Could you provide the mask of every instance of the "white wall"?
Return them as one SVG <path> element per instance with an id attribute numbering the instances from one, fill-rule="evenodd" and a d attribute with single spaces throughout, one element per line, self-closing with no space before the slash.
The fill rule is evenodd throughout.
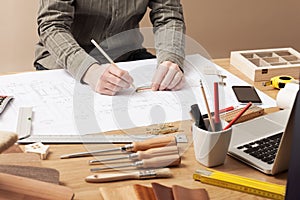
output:
<path id="1" fill-rule="evenodd" d="M 2 0 L 0 8 L 0 73 L 8 73 L 20 71 L 25 71 L 34 70 L 33 66 L 34 50 L 34 46 L 37 40 L 36 23 L 36 17 L 38 4 L 38 0 Z"/>
<path id="2" fill-rule="evenodd" d="M 187 28 L 187 35 L 203 45 L 213 58 L 218 58 L 229 57 L 230 51 L 234 50 L 283 47 L 293 47 L 300 52 L 300 11 L 300 0 L 253 0 L 249 1 L 233 0 L 222 1 L 218 0 L 182 0 Z M 37 41 L 36 20 L 37 9 L 39 0 L 2 0 L 0 8 L 0 74 L 21 71 L 33 70 L 34 46 Z M 147 15 L 142 23 L 142 26 L 151 26 Z"/>

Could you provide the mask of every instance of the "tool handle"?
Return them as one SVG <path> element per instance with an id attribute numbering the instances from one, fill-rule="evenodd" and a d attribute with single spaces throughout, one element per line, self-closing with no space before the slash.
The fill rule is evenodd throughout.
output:
<path id="1" fill-rule="evenodd" d="M 165 178 L 172 177 L 172 173 L 170 169 L 168 168 L 160 168 L 162 169 L 143 170 L 134 172 L 124 173 L 108 173 L 96 174 L 89 176 L 88 176 L 85 178 L 86 182 L 96 183 L 100 183 L 116 181 L 132 179 L 142 179 L 161 178 Z"/>
<path id="2" fill-rule="evenodd" d="M 167 137 L 162 137 L 149 139 L 144 141 L 136 142 L 132 142 L 133 146 L 131 150 L 132 151 L 136 152 L 137 151 L 142 151 L 147 150 L 153 148 L 162 147 L 170 145 L 175 145 L 176 143 L 176 138 L 173 136 L 165 136 Z"/>
<path id="3" fill-rule="evenodd" d="M 179 154 L 179 153 L 177 145 L 171 145 L 173 146 L 168 146 L 164 147 L 156 148 L 149 149 L 145 151 L 138 151 L 137 153 L 133 153 L 137 156 L 133 157 L 132 156 L 133 160 L 139 160 L 152 158 L 162 156 L 170 155 L 175 154 Z"/>
<path id="4" fill-rule="evenodd" d="M 109 182 L 116 181 L 132 179 L 139 179 L 139 172 L 132 172 L 130 173 L 108 173 L 96 174 L 89 176 L 88 176 L 85 178 L 86 182 L 97 183 Z"/>
<path id="5" fill-rule="evenodd" d="M 143 163 L 141 167 L 146 168 L 157 168 L 169 166 L 178 166 L 180 164 L 181 160 L 179 154 L 176 154 L 172 155 L 156 157 L 148 159 L 142 160 Z"/>

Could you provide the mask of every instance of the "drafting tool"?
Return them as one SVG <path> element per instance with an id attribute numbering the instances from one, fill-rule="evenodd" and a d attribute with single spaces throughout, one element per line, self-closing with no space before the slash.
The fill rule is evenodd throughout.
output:
<path id="1" fill-rule="evenodd" d="M 229 123 L 223 130 L 225 130 L 231 127 L 243 114 L 248 108 L 249 110 L 249 108 L 252 104 L 250 101 L 241 111 L 237 113 L 237 114 Z"/>
<path id="2" fill-rule="evenodd" d="M 161 178 L 167 178 L 172 177 L 172 173 L 170 169 L 168 168 L 160 168 L 162 169 L 158 169 L 142 170 L 133 172 L 123 173 L 108 173 L 96 174 L 89 176 L 88 176 L 85 178 L 86 182 L 99 183 L 107 182 L 124 180 L 133 179 L 142 179 Z"/>
<path id="3" fill-rule="evenodd" d="M 90 169 L 91 172 L 95 172 L 110 169 L 121 168 L 134 167 L 147 169 L 145 168 L 157 168 L 166 167 L 177 166 L 181 163 L 181 159 L 179 155 L 180 154 L 173 154 L 175 155 L 162 156 L 146 159 L 141 160 L 133 162 L 133 163 L 121 165 L 113 165 L 105 167 L 99 168 L 94 168 Z"/>
<path id="4" fill-rule="evenodd" d="M 193 178 L 196 180 L 213 185 L 226 188 L 248 193 L 274 199 L 284 199 L 285 193 L 285 186 L 283 185 L 279 185 L 248 178 L 235 175 L 214 170 L 208 169 L 206 170 L 198 170 L 193 174 Z"/>
<path id="5" fill-rule="evenodd" d="M 249 120 L 262 115 L 264 114 L 264 109 L 256 105 L 252 105 L 248 110 L 246 110 L 244 114 L 237 120 L 236 120 L 234 124 L 235 124 Z M 221 114 L 220 117 L 222 119 L 228 122 L 230 122 L 236 116 L 238 112 L 239 112 L 244 108 L 237 108 L 239 109 L 235 109 L 226 113 Z"/>
<path id="6" fill-rule="evenodd" d="M 20 107 L 19 110 L 17 125 L 17 131 L 16 131 L 18 135 L 19 139 L 25 138 L 30 136 L 31 132 L 32 116 L 32 107 Z"/>
<path id="7" fill-rule="evenodd" d="M 38 142 L 48 143 L 55 144 L 83 144 L 81 143 L 90 144 L 105 144 L 109 143 L 109 144 L 113 143 L 117 144 L 118 143 L 124 144 L 125 143 L 131 143 L 137 141 L 141 141 L 152 138 L 165 137 L 162 135 L 138 134 L 137 135 L 117 134 L 109 135 L 101 134 L 89 134 L 85 135 L 32 135 L 29 137 L 22 139 L 18 140 L 18 143 L 22 144 Z M 177 134 L 173 136 L 177 137 L 176 138 L 176 142 L 179 143 L 186 143 L 188 142 L 187 138 L 185 134 Z"/>
<path id="8" fill-rule="evenodd" d="M 205 103 L 208 115 L 209 120 L 211 127 L 211 129 L 214 133 L 215 129 L 214 124 L 211 114 L 208 103 L 205 91 L 201 80 L 200 81 L 200 86 L 202 93 Z"/>
<path id="9" fill-rule="evenodd" d="M 131 143 L 123 146 L 109 149 L 105 149 L 92 151 L 86 152 L 73 153 L 73 154 L 62 155 L 61 158 L 72 158 L 85 156 L 89 156 L 93 154 L 96 154 L 110 152 L 114 151 L 129 152 L 133 152 L 146 150 L 152 148 L 162 147 L 170 145 L 175 145 L 176 143 L 176 138 L 173 136 L 166 136 L 164 137 L 152 138 L 147 140 L 134 142 Z"/>
<path id="10" fill-rule="evenodd" d="M 98 44 L 95 40 L 94 41 L 92 38 L 91 43 L 93 43 L 95 46 L 102 54 L 109 62 L 117 68 L 119 68 L 114 62 Z M 134 86 L 132 82 L 131 86 L 134 88 L 136 87 Z"/>
<path id="11" fill-rule="evenodd" d="M 297 81 L 291 76 L 283 75 L 285 76 L 276 76 L 271 78 L 270 81 L 264 82 L 263 81 L 263 86 L 268 86 L 270 85 L 275 88 L 280 89 L 284 88 L 286 83 L 287 83 L 295 81 Z"/>
<path id="12" fill-rule="evenodd" d="M 0 115 L 2 113 L 8 104 L 9 101 L 13 99 L 13 96 L 1 96 L 0 94 Z"/>
<path id="13" fill-rule="evenodd" d="M 179 151 L 177 145 L 171 145 L 173 146 L 168 146 L 159 148 L 155 148 L 149 149 L 145 151 L 137 151 L 137 152 L 122 156 L 118 157 L 107 158 L 98 160 L 91 160 L 90 159 L 89 164 L 99 164 L 103 162 L 110 161 L 118 160 L 123 159 L 138 160 L 147 159 L 160 156 L 170 155 L 175 154 L 179 154 Z"/>

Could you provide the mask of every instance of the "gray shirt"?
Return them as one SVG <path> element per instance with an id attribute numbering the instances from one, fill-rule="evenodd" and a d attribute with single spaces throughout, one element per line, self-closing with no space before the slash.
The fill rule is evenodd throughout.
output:
<path id="1" fill-rule="evenodd" d="M 114 59 L 132 50 L 142 48 L 143 37 L 139 29 L 139 23 L 149 6 L 150 10 L 150 17 L 155 35 L 155 43 L 156 55 L 159 63 L 167 60 L 175 63 L 182 67 L 184 55 L 184 40 L 185 26 L 183 16 L 182 7 L 179 0 L 40 0 L 40 5 L 38 15 L 38 33 L 40 37 L 40 41 L 36 46 L 35 57 L 36 55 L 35 63 L 39 63 L 44 67 L 50 69 L 64 68 L 76 79 L 80 81 L 86 71 L 92 64 L 106 62 L 97 57 L 94 48 L 90 41 L 93 39 L 99 43 L 110 56 Z"/>

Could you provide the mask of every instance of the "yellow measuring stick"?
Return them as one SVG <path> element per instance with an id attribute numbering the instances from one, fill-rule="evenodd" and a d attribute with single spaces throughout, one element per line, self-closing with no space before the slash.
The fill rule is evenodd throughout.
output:
<path id="1" fill-rule="evenodd" d="M 280 185 L 261 181 L 256 180 L 231 174 L 218 171 L 209 169 L 205 170 L 198 170 L 193 174 L 193 178 L 204 183 L 206 183 L 217 186 L 231 189 L 256 195 L 268 198 L 277 199 L 284 199 L 286 187 L 284 185 Z"/>

